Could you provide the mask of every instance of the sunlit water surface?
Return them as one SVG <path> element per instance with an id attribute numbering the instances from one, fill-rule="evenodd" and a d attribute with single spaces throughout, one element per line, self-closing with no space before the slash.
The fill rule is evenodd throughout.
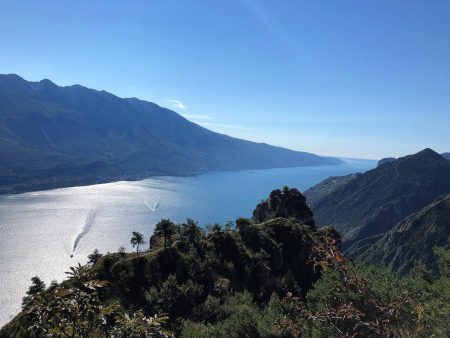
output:
<path id="1" fill-rule="evenodd" d="M 53 279 L 61 281 L 69 267 L 79 262 L 85 264 L 88 254 L 97 248 L 103 253 L 116 250 L 122 246 L 131 251 L 130 236 L 132 231 L 144 232 L 147 242 L 154 226 L 161 218 L 169 218 L 176 222 L 184 222 L 188 217 L 199 221 L 200 225 L 218 222 L 223 224 L 240 216 L 250 217 L 253 209 L 260 200 L 267 197 L 271 190 L 285 185 L 296 187 L 302 191 L 328 177 L 369 170 L 375 166 L 375 161 L 347 160 L 346 165 L 231 172 L 216 172 L 193 177 L 158 177 L 135 182 L 121 182 L 0 196 L 0 327 L 20 311 L 21 299 L 30 285 L 30 278 L 38 274 L 47 284 Z"/>

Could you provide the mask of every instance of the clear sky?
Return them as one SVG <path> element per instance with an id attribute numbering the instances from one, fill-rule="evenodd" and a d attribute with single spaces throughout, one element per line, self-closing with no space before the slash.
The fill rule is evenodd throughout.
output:
<path id="1" fill-rule="evenodd" d="M 450 1 L 380 0 L 312 0 L 308 1 L 222 0 L 159 0 L 114 0 L 38 1 L 0 0 L 0 73 L 15 73 L 30 81 L 48 78 L 60 85 L 80 84 L 97 89 L 103 89 L 122 97 L 137 97 L 169 107 L 212 130 L 242 138 L 325 155 L 371 158 L 405 155 L 429 147 L 441 152 L 450 150 Z"/>

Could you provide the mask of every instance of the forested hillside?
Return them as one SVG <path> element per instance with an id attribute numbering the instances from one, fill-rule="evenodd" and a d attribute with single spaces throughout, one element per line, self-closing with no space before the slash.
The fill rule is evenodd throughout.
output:
<path id="1" fill-rule="evenodd" d="M 450 309 L 450 251 L 436 249 L 440 265 L 440 277 L 433 277 L 423 269 L 417 269 L 411 277 L 398 277 L 387 269 L 355 266 L 340 253 L 340 238 L 337 232 L 330 228 L 317 229 L 305 199 L 299 191 L 285 187 L 271 193 L 269 198 L 258 205 L 254 213 L 254 219 L 238 219 L 235 225 L 212 225 L 203 231 L 192 219 L 181 225 L 164 220 L 158 223 L 150 240 L 150 250 L 139 251 L 147 241 L 144 235 L 134 232 L 130 241 L 136 248 L 136 253 L 119 252 L 105 255 L 95 252 L 89 256 L 90 264 L 72 268 L 68 280 L 61 283 L 54 282 L 48 287 L 36 276 L 23 302 L 23 311 L 0 331 L 0 337 L 181 337 L 386 337 L 393 336 L 417 337 L 432 336 L 442 337 L 450 335 L 450 325 L 447 320 Z"/>

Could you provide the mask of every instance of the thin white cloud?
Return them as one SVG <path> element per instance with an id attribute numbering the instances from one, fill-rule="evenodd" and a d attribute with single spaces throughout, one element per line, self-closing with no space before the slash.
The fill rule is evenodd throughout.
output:
<path id="1" fill-rule="evenodd" d="M 167 99 L 167 102 L 171 103 L 174 108 L 181 109 L 185 109 L 187 108 L 185 104 L 181 101 L 176 99 Z"/>
<path id="2" fill-rule="evenodd" d="M 212 120 L 213 118 L 209 116 L 205 115 L 186 114 L 185 114 L 180 114 L 187 119 L 192 120 Z"/>
<path id="3" fill-rule="evenodd" d="M 239 125 L 223 124 L 224 123 L 209 122 L 215 119 L 214 118 L 210 116 L 206 115 L 186 114 L 180 114 L 184 117 L 192 122 L 204 127 L 212 129 L 220 129 L 247 130 L 251 130 L 254 128 L 251 128 Z"/>
<path id="4" fill-rule="evenodd" d="M 229 129 L 240 130 L 253 130 L 253 128 L 237 125 L 233 125 L 217 123 L 203 122 L 195 122 L 198 124 L 204 127 L 210 128 L 208 127 L 215 128 Z"/>

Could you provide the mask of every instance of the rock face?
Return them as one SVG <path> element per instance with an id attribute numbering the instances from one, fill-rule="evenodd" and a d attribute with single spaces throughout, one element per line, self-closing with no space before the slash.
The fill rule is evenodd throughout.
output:
<path id="1" fill-rule="evenodd" d="M 293 218 L 300 223 L 309 225 L 314 228 L 315 224 L 313 218 L 313 213 L 306 203 L 306 198 L 295 188 L 290 189 L 286 187 L 281 190 L 279 189 L 273 190 L 270 194 L 268 199 L 259 203 L 253 212 L 253 220 L 259 222 L 263 222 L 271 219 L 280 218 Z"/>
<path id="2" fill-rule="evenodd" d="M 450 160 L 450 153 L 448 152 L 444 153 L 442 153 L 441 156 L 448 160 Z"/>
<path id="3" fill-rule="evenodd" d="M 385 164 L 356 177 L 334 189 L 330 189 L 330 194 L 324 194 L 321 198 L 312 200 L 311 207 L 314 213 L 316 224 L 321 226 L 330 225 L 335 227 L 342 236 L 344 249 L 348 249 L 356 242 L 386 233 L 404 218 L 420 210 L 431 203 L 436 199 L 450 194 L 450 162 L 437 153 L 430 149 L 426 149 L 416 154 L 407 156 Z M 315 190 L 319 190 L 316 186 Z"/>
<path id="4" fill-rule="evenodd" d="M 378 161 L 377 166 L 378 167 L 384 164 L 392 162 L 396 160 L 396 158 L 392 157 L 388 157 L 386 158 L 382 158 L 382 159 Z"/>
<path id="5" fill-rule="evenodd" d="M 449 248 L 450 226 L 450 194 L 444 198 L 436 201 L 398 223 L 392 230 L 383 235 L 378 236 L 365 241 L 359 242 L 354 245 L 350 254 L 355 257 L 360 261 L 372 264 L 380 264 L 389 266 L 395 271 L 401 274 L 406 274 L 414 267 L 414 263 L 419 260 L 425 263 L 432 271 L 437 272 L 438 268 L 437 259 L 433 251 L 434 246 Z"/>

